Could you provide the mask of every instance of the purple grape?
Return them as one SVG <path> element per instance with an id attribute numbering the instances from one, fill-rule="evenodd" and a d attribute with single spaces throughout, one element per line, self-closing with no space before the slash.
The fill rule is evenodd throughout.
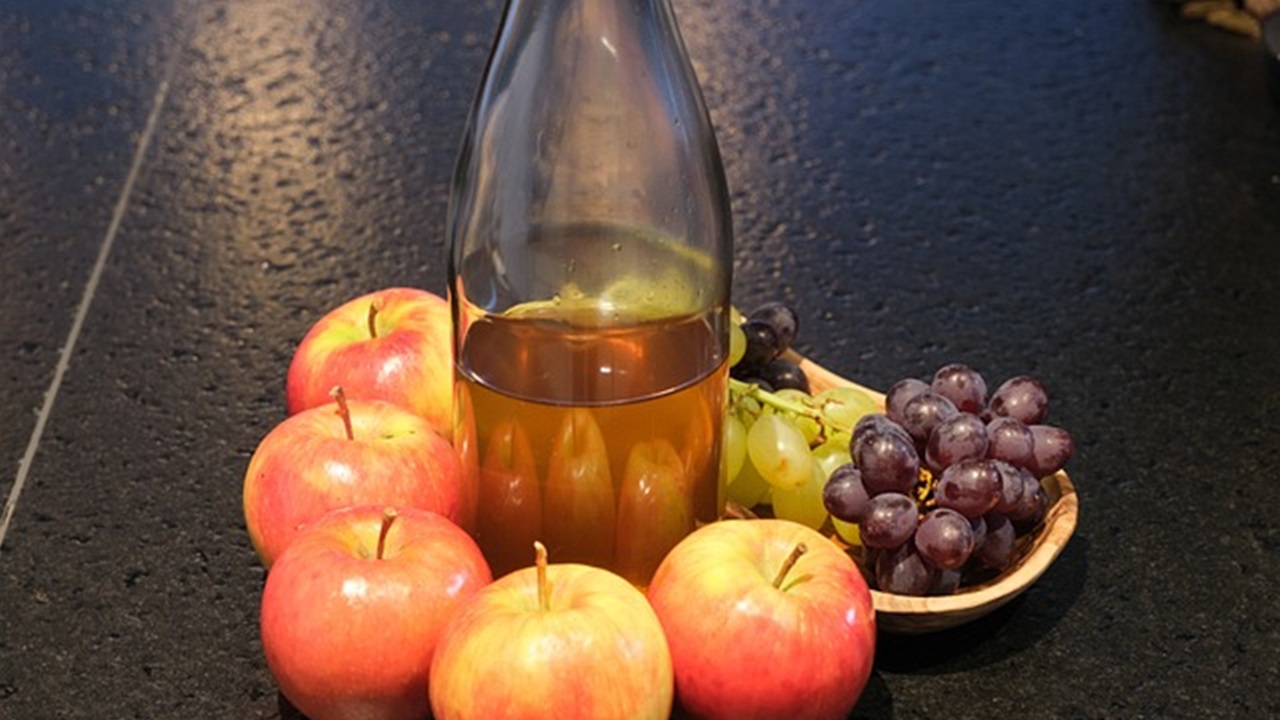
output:
<path id="1" fill-rule="evenodd" d="M 890 419 L 883 413 L 866 414 L 855 424 L 852 434 L 852 439 L 855 443 L 859 438 L 870 434 L 889 433 L 896 433 L 910 441 L 910 435 L 898 424 Z"/>
<path id="2" fill-rule="evenodd" d="M 1033 436 L 1031 430 L 1019 420 L 1009 417 L 997 417 L 987 423 L 986 430 L 989 442 L 987 457 L 1005 462 L 1018 467 L 1028 467 L 1032 461 L 1033 445 Z"/>
<path id="3" fill-rule="evenodd" d="M 1001 479 L 992 461 L 968 459 L 950 466 L 942 474 L 935 488 L 935 496 L 939 507 L 952 509 L 970 519 L 981 516 L 994 508 L 999 501 Z"/>
<path id="4" fill-rule="evenodd" d="M 987 386 L 981 375 L 967 365 L 954 363 L 942 367 L 935 373 L 932 383 L 933 391 L 951 400 L 960 411 L 979 415 L 986 406 Z"/>
<path id="5" fill-rule="evenodd" d="M 933 573 L 933 580 L 929 590 L 929 594 L 934 595 L 952 595 L 958 590 L 962 576 L 961 572 L 957 570 L 944 570 L 938 570 Z"/>
<path id="6" fill-rule="evenodd" d="M 915 486 L 919 476 L 919 457 L 912 443 L 907 439 L 890 431 L 866 436 L 855 442 L 853 460 L 861 471 L 863 482 L 871 496 L 875 496 L 885 492 L 910 493 Z"/>
<path id="7" fill-rule="evenodd" d="M 780 343 L 776 333 L 769 324 L 759 321 L 752 321 L 748 320 L 741 325 L 746 341 L 746 346 L 744 354 L 734 368 L 737 373 L 747 375 L 753 375 L 767 363 L 777 357 L 782 351 Z"/>
<path id="8" fill-rule="evenodd" d="M 801 390 L 806 393 L 810 393 L 810 385 L 807 377 L 801 368 L 794 362 L 781 358 L 776 358 L 764 364 L 758 371 L 758 377 L 774 389 L 780 389 L 789 388 Z"/>
<path id="9" fill-rule="evenodd" d="M 886 434 L 897 435 L 910 445 L 913 441 L 909 434 L 896 423 L 889 419 L 886 415 L 877 413 L 864 416 L 856 423 L 851 437 L 850 452 L 852 458 L 856 458 L 861 447 L 874 437 Z"/>
<path id="10" fill-rule="evenodd" d="M 902 410 L 906 403 L 919 394 L 930 390 L 930 385 L 921 380 L 912 378 L 908 378 L 899 381 L 892 386 L 886 394 L 885 404 L 886 408 L 886 415 L 895 422 L 901 424 L 903 420 Z"/>
<path id="11" fill-rule="evenodd" d="M 926 461 L 929 467 L 936 471 L 943 471 L 958 462 L 970 459 L 981 459 L 986 457 L 989 444 L 985 423 L 976 415 L 962 412 L 939 423 L 927 439 Z"/>
<path id="12" fill-rule="evenodd" d="M 919 522 L 914 539 L 917 551 L 935 567 L 952 570 L 960 569 L 967 562 L 975 544 L 970 520 L 956 511 L 946 508 L 937 508 L 926 515 Z"/>
<path id="13" fill-rule="evenodd" d="M 1024 524 L 1014 526 L 1016 530 L 1020 529 L 1023 532 L 1030 531 L 1043 521 L 1047 514 L 1049 503 L 1048 495 L 1042 486 L 1034 491 L 1034 500 L 1032 506 L 1031 516 Z"/>
<path id="14" fill-rule="evenodd" d="M 1032 461 L 1027 467 L 1038 479 L 1055 473 L 1062 468 L 1073 454 L 1074 446 L 1071 436 L 1066 430 L 1051 425 L 1031 425 L 1029 429 L 1033 437 L 1033 446 Z"/>
<path id="15" fill-rule="evenodd" d="M 986 522 L 983 517 L 978 517 L 970 520 L 971 527 L 974 538 L 974 549 L 979 548 L 985 541 L 987 530 Z"/>
<path id="16" fill-rule="evenodd" d="M 1022 527 L 1034 526 L 1039 521 L 1047 507 L 1047 496 L 1041 484 L 1031 473 L 1021 474 L 1023 485 L 1022 497 L 1014 508 L 1005 513 L 1009 520 Z"/>
<path id="17" fill-rule="evenodd" d="M 934 572 L 919 555 L 912 544 L 906 544 L 891 551 L 880 554 L 875 563 L 876 582 L 881 591 L 900 595 L 922 596 L 927 594 L 932 584 Z"/>
<path id="18" fill-rule="evenodd" d="M 1030 473 L 1024 468 L 1017 468 L 1003 461 L 993 460 L 992 464 L 996 469 L 1001 478 L 1001 488 L 1000 499 L 994 511 L 1003 514 L 1007 514 L 1015 509 L 1022 497 L 1025 481 L 1023 476 L 1031 477 Z"/>
<path id="19" fill-rule="evenodd" d="M 861 472 L 851 462 L 837 467 L 832 473 L 824 487 L 823 499 L 825 507 L 832 516 L 849 523 L 857 523 L 863 518 L 869 505 L 870 497 L 862 481 Z"/>
<path id="20" fill-rule="evenodd" d="M 797 312 L 791 307 L 784 303 L 775 301 L 763 304 L 751 311 L 747 317 L 747 322 L 760 322 L 770 327 L 776 337 L 779 354 L 791 347 L 798 333 L 799 325 L 799 318 Z"/>
<path id="21" fill-rule="evenodd" d="M 932 432 L 941 422 L 956 416 L 959 412 L 955 405 L 948 399 L 930 390 L 915 395 L 903 405 L 901 425 L 920 448 L 925 446 Z"/>
<path id="22" fill-rule="evenodd" d="M 992 513 L 984 517 L 987 528 L 986 541 L 973 554 L 973 561 L 980 567 L 992 569 L 999 571 L 1008 567 L 1012 560 L 1015 537 L 1014 527 L 1004 515 Z"/>
<path id="23" fill-rule="evenodd" d="M 908 496 L 897 493 L 884 493 L 871 498 L 859 526 L 861 538 L 865 546 L 880 549 L 889 549 L 897 547 L 907 542 L 915 531 L 918 523 L 918 512 L 915 502 Z"/>
<path id="24" fill-rule="evenodd" d="M 1041 424 L 1047 415 L 1048 405 L 1048 396 L 1040 382 L 1031 376 L 1021 375 L 1006 380 L 992 395 L 988 403 L 988 408 L 993 417 L 1005 416 L 1014 418 L 1027 425 Z"/>

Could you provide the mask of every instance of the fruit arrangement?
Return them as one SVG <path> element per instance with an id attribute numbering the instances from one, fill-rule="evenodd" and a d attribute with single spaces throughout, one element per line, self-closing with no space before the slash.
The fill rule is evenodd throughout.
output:
<path id="1" fill-rule="evenodd" d="M 928 382 L 915 378 L 900 380 L 887 391 L 883 411 L 872 397 L 854 388 L 834 387 L 810 396 L 808 380 L 797 362 L 786 357 L 799 327 L 795 312 L 781 303 L 767 303 L 735 323 L 730 407 L 725 434 L 730 500 L 750 509 L 768 505 L 772 514 L 830 532 L 855 549 L 868 580 L 881 591 L 902 595 L 945 595 L 996 576 L 1010 566 L 1044 519 L 1049 500 L 1040 479 L 1060 471 L 1074 451 L 1070 434 L 1045 423 L 1049 397 L 1040 381 L 1025 375 L 1009 379 L 988 396 L 986 380 L 975 370 L 960 363 L 942 366 Z"/>
<path id="2" fill-rule="evenodd" d="M 877 629 L 870 585 L 896 595 L 947 594 L 1002 572 L 1041 525 L 1049 499 L 1039 479 L 1057 472 L 1072 454 L 1070 434 L 1044 423 L 1049 400 L 1042 384 L 1026 376 L 1013 377 L 988 395 L 985 379 L 959 363 L 940 368 L 930 380 L 902 379 L 882 399 L 860 389 L 826 383 L 816 394 L 791 348 L 800 326 L 795 311 L 780 302 L 764 304 L 731 324 L 729 393 L 721 456 L 725 514 L 749 519 L 709 523 L 672 542 L 645 589 L 597 566 L 551 561 L 541 541 L 553 528 L 518 534 L 530 560 L 498 579 L 474 538 L 496 519 L 520 521 L 486 509 L 475 448 L 457 442 L 451 323 L 447 301 L 427 291 L 392 288 L 348 301 L 320 319 L 300 343 L 287 375 L 288 417 L 264 436 L 245 470 L 243 499 L 247 532 L 267 572 L 260 618 L 264 654 L 283 695 L 313 720 L 365 717 L 391 720 L 488 718 L 499 711 L 518 717 L 663 718 L 678 704 L 694 717 L 841 718 L 853 708 L 870 675 Z M 501 446 L 505 464 L 520 463 L 520 443 Z M 687 463 L 675 455 L 650 462 Z"/>
<path id="3" fill-rule="evenodd" d="M 246 530 L 268 573 L 262 596 L 260 629 L 266 661 L 283 695 L 311 720 L 382 719 L 525 717 L 589 718 L 596 720 L 667 717 L 677 703 L 699 717 L 836 719 L 848 715 L 869 679 L 877 632 L 870 590 L 853 558 L 817 531 L 786 519 L 714 522 L 690 532 L 663 557 L 645 590 L 604 569 L 550 560 L 541 542 L 529 544 L 529 564 L 497 579 L 472 535 L 485 520 L 475 447 L 455 443 L 451 318 L 446 301 L 430 292 L 392 288 L 351 300 L 322 317 L 302 341 L 290 365 L 286 389 L 289 416 L 261 440 L 243 477 Z M 821 510 L 825 476 L 811 461 L 802 472 L 774 469 L 795 492 L 795 517 Z M 854 416 L 833 405 L 828 410 L 852 436 Z M 849 394 L 834 393 L 831 402 L 862 401 Z"/>

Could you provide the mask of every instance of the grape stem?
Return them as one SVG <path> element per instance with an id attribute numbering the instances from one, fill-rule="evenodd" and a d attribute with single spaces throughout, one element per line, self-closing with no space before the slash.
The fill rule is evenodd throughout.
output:
<path id="1" fill-rule="evenodd" d="M 750 383 L 730 377 L 729 382 L 731 393 L 744 397 L 750 397 L 764 404 L 789 413 L 814 419 L 826 430 L 851 432 L 853 428 L 843 426 L 827 417 L 820 409 L 797 402 L 793 402 L 768 391 L 754 383 Z"/>

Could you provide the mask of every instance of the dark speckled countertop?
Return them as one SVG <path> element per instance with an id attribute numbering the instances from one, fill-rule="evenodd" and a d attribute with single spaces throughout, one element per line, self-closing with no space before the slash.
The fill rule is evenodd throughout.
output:
<path id="1" fill-rule="evenodd" d="M 855 718 L 1266 718 L 1280 715 L 1280 242 L 1280 81 L 1256 43 L 1180 19 L 1167 2 L 1084 0 L 1055 3 L 675 0 L 719 135 L 735 203 L 737 304 L 784 298 L 802 311 L 803 350 L 840 373 L 875 387 L 963 360 L 995 379 L 1027 371 L 1044 379 L 1056 401 L 1052 417 L 1078 440 L 1071 471 L 1083 504 L 1078 532 L 1057 562 L 1024 597 L 980 622 L 928 638 L 881 637 L 875 672 Z M 399 283 L 444 291 L 443 225 L 453 156 L 500 11 L 497 1 L 122 0 L 112 3 L 12 1 L 0 6 L 0 402 L 0 497 L 14 510 L 0 546 L 0 718 L 290 718 L 261 656 L 256 623 L 263 574 L 245 534 L 240 505 L 241 474 L 259 438 L 283 416 L 283 376 L 295 343 L 324 310 L 363 291 Z"/>

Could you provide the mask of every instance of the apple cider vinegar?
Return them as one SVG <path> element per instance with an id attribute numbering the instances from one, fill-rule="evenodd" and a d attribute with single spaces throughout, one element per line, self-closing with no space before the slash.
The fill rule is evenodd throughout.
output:
<path id="1" fill-rule="evenodd" d="M 545 543 L 552 562 L 583 562 L 614 570 L 638 585 L 645 585 L 667 551 L 698 525 L 717 519 L 733 255 L 729 195 L 715 134 L 668 0 L 508 0 L 460 147 L 446 218 L 455 369 L 454 439 L 474 490 L 475 534 L 496 575 L 533 563 L 533 541 Z"/>
<path id="2" fill-rule="evenodd" d="M 718 516 L 719 454 L 728 373 L 719 340 L 706 316 L 690 316 L 622 326 L 582 327 L 566 320 L 537 317 L 488 317 L 471 324 L 459 357 L 458 374 L 461 402 L 470 418 L 458 426 L 470 436 L 458 440 L 477 448 L 480 496 L 476 538 L 497 575 L 532 563 L 532 541 L 542 540 L 554 562 L 581 562 L 612 569 L 638 585 L 645 584 L 666 552 L 700 523 L 714 521 Z"/>

